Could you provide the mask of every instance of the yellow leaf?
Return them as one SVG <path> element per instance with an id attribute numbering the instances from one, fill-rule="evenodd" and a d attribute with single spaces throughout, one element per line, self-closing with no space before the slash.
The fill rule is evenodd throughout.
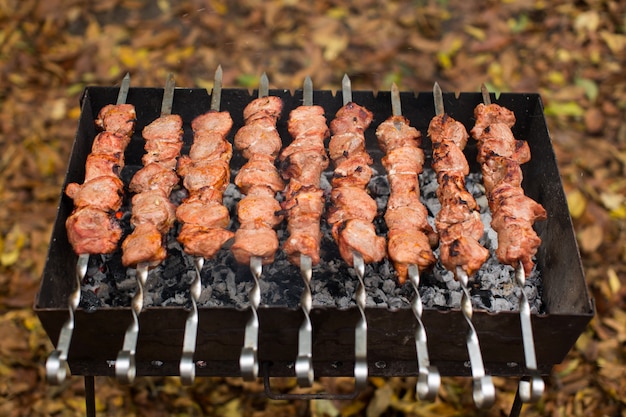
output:
<path id="1" fill-rule="evenodd" d="M 578 103 L 574 101 L 562 102 L 553 101 L 548 104 L 545 108 L 545 114 L 551 116 L 576 116 L 580 117 L 584 114 L 584 110 Z"/>
<path id="2" fill-rule="evenodd" d="M 567 201 L 569 209 L 570 215 L 574 218 L 579 218 L 585 211 L 587 202 L 585 197 L 581 191 L 577 189 L 567 193 Z"/>
<path id="3" fill-rule="evenodd" d="M 600 34 L 602 38 L 609 48 L 613 54 L 619 55 L 623 53 L 624 49 L 626 49 L 626 35 L 622 35 L 606 31 L 602 31 Z"/>
<path id="4" fill-rule="evenodd" d="M 486 38 L 486 34 L 484 30 L 478 27 L 470 25 L 466 25 L 463 30 L 471 36 L 480 41 L 484 41 Z"/>
<path id="5" fill-rule="evenodd" d="M 624 201 L 624 197 L 620 194 L 607 192 L 600 193 L 600 199 L 602 202 L 603 206 L 609 210 L 616 210 L 621 206 Z"/>
<path id="6" fill-rule="evenodd" d="M 26 235 L 22 231 L 18 224 L 15 224 L 6 236 L 5 238 L 3 251 L 0 255 L 0 264 L 5 267 L 10 266 L 16 263 L 19 257 L 21 250 L 24 246 L 26 241 Z"/>
<path id="7" fill-rule="evenodd" d="M 608 278 L 609 287 L 611 291 L 613 294 L 617 294 L 620 290 L 622 285 L 620 280 L 617 274 L 613 268 L 609 268 L 607 272 Z"/>

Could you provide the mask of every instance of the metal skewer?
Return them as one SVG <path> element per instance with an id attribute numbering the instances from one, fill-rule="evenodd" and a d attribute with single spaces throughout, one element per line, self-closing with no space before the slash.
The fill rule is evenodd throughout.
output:
<path id="1" fill-rule="evenodd" d="M 57 349 L 51 353 L 46 362 L 46 376 L 49 383 L 54 384 L 60 384 L 66 379 L 67 373 L 67 361 L 75 324 L 75 311 L 79 306 L 81 298 L 81 285 L 86 273 L 90 254 L 80 254 L 78 257 L 75 270 L 75 286 L 68 298 L 68 305 L 69 317 L 62 327 L 57 344 Z M 130 86 L 130 74 L 127 73 L 123 79 L 118 94 L 116 105 L 125 104 Z"/>
<path id="2" fill-rule="evenodd" d="M 129 384 L 134 381 L 136 374 L 136 365 L 135 361 L 136 349 L 139 333 L 139 316 L 143 309 L 144 301 L 144 288 L 148 277 L 149 263 L 139 263 L 136 269 L 137 291 L 133 297 L 131 304 L 131 309 L 133 321 L 128 327 L 124 338 L 122 350 L 119 351 L 115 364 L 115 373 L 118 380 L 122 383 Z M 175 85 L 173 74 L 170 73 L 167 79 L 161 106 L 161 116 L 163 116 L 171 114 Z"/>
<path id="3" fill-rule="evenodd" d="M 417 265 L 411 264 L 408 268 L 408 276 L 416 294 L 411 304 L 415 316 L 418 324 L 415 334 L 415 339 L 418 363 L 418 369 L 419 375 L 416 387 L 417 396 L 421 400 L 431 400 L 435 398 L 439 390 L 441 379 L 438 369 L 430 364 L 425 326 L 423 325 L 422 318 L 423 305 L 419 291 L 419 284 L 420 280 L 419 269 Z M 402 116 L 402 111 L 400 94 L 397 85 L 393 82 L 391 90 L 391 96 L 392 112 L 393 116 Z M 401 129 L 399 121 L 395 129 Z"/>
<path id="4" fill-rule="evenodd" d="M 353 252 L 353 266 L 359 281 L 355 296 L 356 303 L 360 313 L 360 317 L 355 328 L 355 362 L 354 366 L 355 388 L 358 390 L 365 388 L 367 384 L 368 373 L 367 354 L 367 321 L 365 313 L 366 301 L 366 294 L 364 282 L 365 266 L 363 258 L 359 252 Z M 346 73 L 342 80 L 342 94 L 344 106 L 352 101 L 352 96 L 351 81 Z"/>
<path id="5" fill-rule="evenodd" d="M 258 376 L 259 369 L 258 354 L 258 342 L 259 324 L 258 309 L 261 299 L 261 292 L 259 282 L 262 272 L 262 259 L 256 256 L 250 257 L 250 269 L 254 282 L 253 287 L 249 293 L 250 317 L 246 324 L 244 336 L 244 345 L 241 351 L 240 358 L 240 369 L 243 379 L 248 381 L 255 380 Z M 258 98 L 269 96 L 269 81 L 266 73 L 263 73 L 260 79 L 260 83 L 258 91 Z"/>
<path id="6" fill-rule="evenodd" d="M 461 267 L 457 267 L 455 273 L 457 280 L 461 284 L 462 292 L 461 307 L 462 313 L 468 325 L 469 329 L 466 342 L 473 379 L 473 398 L 475 403 L 478 408 L 486 408 L 491 406 L 495 400 L 495 388 L 491 376 L 485 374 L 485 370 L 477 333 L 472 321 L 473 311 L 468 285 L 469 278 L 467 274 Z M 439 85 L 436 81 L 433 88 L 434 103 L 436 116 L 444 114 L 443 94 Z"/>
<path id="7" fill-rule="evenodd" d="M 183 351 L 179 365 L 179 371 L 183 385 L 192 385 L 195 379 L 196 367 L 194 359 L 197 341 L 197 334 L 199 321 L 198 302 L 202 290 L 201 277 L 201 271 L 204 265 L 205 260 L 202 256 L 194 257 L 195 275 L 190 285 L 190 296 L 192 304 L 192 309 L 187 318 L 183 340 Z M 223 72 L 221 66 L 218 66 L 215 74 L 211 100 L 211 110 L 218 111 L 220 110 L 221 93 Z"/>
<path id="8" fill-rule="evenodd" d="M 475 403 L 478 408 L 487 408 L 491 406 L 495 399 L 495 388 L 491 376 L 485 374 L 485 371 L 477 333 L 472 322 L 473 310 L 468 285 L 469 277 L 461 267 L 457 267 L 456 275 L 461 285 L 462 291 L 461 307 L 463 315 L 468 325 L 469 329 L 466 341 L 474 384 L 473 389 L 473 398 Z"/>
<path id="9" fill-rule="evenodd" d="M 518 392 L 521 400 L 526 403 L 538 401 L 543 394 L 545 388 L 545 384 L 538 371 L 537 364 L 531 318 L 530 305 L 524 290 L 525 282 L 525 273 L 523 265 L 520 261 L 515 271 L 515 282 L 520 287 L 521 293 L 519 298 L 520 310 L 520 320 L 525 358 L 526 367 L 530 374 L 530 380 L 521 379 L 519 383 Z M 491 104 L 491 97 L 489 91 L 483 83 L 481 89 L 482 100 L 485 105 Z"/>
<path id="10" fill-rule="evenodd" d="M 300 254 L 300 270 L 304 285 L 300 303 L 304 315 L 304 319 L 299 329 L 298 338 L 298 354 L 295 366 L 295 370 L 298 383 L 300 386 L 309 387 L 313 384 L 314 378 L 314 374 L 312 358 L 312 325 L 310 316 L 310 312 L 312 307 L 312 296 L 310 287 L 310 283 L 312 276 L 312 260 L 310 256 Z M 313 87 L 311 78 L 308 75 L 305 79 L 303 89 L 303 106 L 313 106 Z"/>

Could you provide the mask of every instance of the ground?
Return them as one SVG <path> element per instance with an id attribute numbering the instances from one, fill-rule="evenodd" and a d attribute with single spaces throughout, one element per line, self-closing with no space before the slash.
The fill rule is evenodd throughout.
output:
<path id="1" fill-rule="evenodd" d="M 76 416 L 84 414 L 82 378 L 73 377 L 59 387 L 46 384 L 42 366 L 52 346 L 31 310 L 46 257 L 52 225 L 79 113 L 79 96 L 86 85 L 118 85 L 126 71 L 132 74 L 133 86 L 160 87 L 168 72 L 174 72 L 178 86 L 211 88 L 214 70 L 220 63 L 224 69 L 224 86 L 255 89 L 261 72 L 267 72 L 273 87 L 297 89 L 308 74 L 318 89 L 338 89 L 344 72 L 350 75 L 355 89 L 388 90 L 394 81 L 405 91 L 428 91 L 437 80 L 445 91 L 476 91 L 483 82 L 493 91 L 534 92 L 541 94 L 590 289 L 598 312 L 563 363 L 555 367 L 547 382 L 547 392 L 539 403 L 523 407 L 523 416 L 626 416 L 626 73 L 626 3 L 618 1 L 464 0 L 360 1 L 182 1 L 102 0 L 98 2 L 47 0 L 0 0 L 0 307 L 0 414 L 7 416 Z M 471 382 L 466 378 L 446 378 L 435 402 L 416 402 L 413 378 L 372 379 L 367 390 L 354 402 L 286 402 L 265 400 L 257 383 L 244 383 L 238 378 L 201 379 L 191 388 L 183 388 L 177 378 L 139 379 L 133 387 L 121 386 L 111 379 L 97 378 L 97 409 L 102 416 L 291 415 L 385 415 L 506 415 L 511 406 L 517 381 L 496 377 L 498 393 L 495 406 L 486 412 L 475 411 L 471 399 Z"/>

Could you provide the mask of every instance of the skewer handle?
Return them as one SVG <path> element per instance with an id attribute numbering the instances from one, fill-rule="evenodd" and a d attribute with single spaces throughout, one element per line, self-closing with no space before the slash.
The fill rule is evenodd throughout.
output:
<path id="1" fill-rule="evenodd" d="M 250 261 L 250 269 L 254 280 L 254 284 L 249 294 L 250 312 L 250 317 L 247 322 L 245 329 L 244 340 L 244 345 L 241 351 L 240 360 L 240 369 L 243 379 L 249 381 L 255 380 L 258 376 L 259 369 L 258 354 L 258 344 L 259 322 L 258 314 L 257 310 L 261 299 L 259 280 L 262 274 L 262 261 L 260 257 L 253 256 Z"/>
<path id="2" fill-rule="evenodd" d="M 204 257 L 196 257 L 194 261 L 196 273 L 190 287 L 190 293 L 192 305 L 192 309 L 188 316 L 186 321 L 183 342 L 183 351 L 179 367 L 180 374 L 182 383 L 186 385 L 192 385 L 195 379 L 195 366 L 194 357 L 195 353 L 199 318 L 197 302 L 201 294 L 201 273 L 204 263 Z"/>
<path id="3" fill-rule="evenodd" d="M 441 378 L 438 369 L 430 364 L 427 342 L 427 337 L 425 327 L 422 321 L 422 315 L 423 307 L 419 290 L 419 285 L 420 279 L 418 265 L 410 265 L 408 269 L 408 276 L 416 294 L 411 305 L 418 324 L 415 334 L 415 339 L 418 362 L 418 381 L 416 385 L 416 389 L 417 395 L 420 400 L 433 400 L 437 395 L 441 382 Z"/>
<path id="4" fill-rule="evenodd" d="M 80 254 L 76 264 L 75 283 L 75 287 L 68 299 L 68 303 L 69 317 L 62 327 L 57 344 L 57 349 L 53 351 L 46 361 L 46 376 L 49 383 L 57 385 L 61 383 L 66 379 L 67 373 L 67 362 L 69 350 L 75 325 L 75 312 L 80 303 L 81 295 L 81 284 L 86 274 L 89 258 L 89 254 Z"/>
<path id="5" fill-rule="evenodd" d="M 526 367 L 530 374 L 530 380 L 520 380 L 518 388 L 520 398 L 524 403 L 534 402 L 540 399 L 543 394 L 545 388 L 545 384 L 537 369 L 537 364 L 531 318 L 531 313 L 528 299 L 524 291 L 525 281 L 525 272 L 521 261 L 515 272 L 515 280 L 521 291 L 520 298 L 520 320 Z"/>
<path id="6" fill-rule="evenodd" d="M 457 267 L 457 276 L 461 285 L 462 291 L 461 307 L 463 315 L 468 325 L 469 329 L 466 341 L 474 385 L 473 388 L 473 397 L 475 405 L 479 408 L 488 408 L 495 402 L 495 388 L 491 376 L 486 375 L 478 337 L 476 330 L 472 322 L 473 308 L 471 302 L 471 297 L 469 293 L 468 284 L 469 276 L 459 267 Z"/>
<path id="7" fill-rule="evenodd" d="M 358 321 L 355 328 L 355 363 L 354 367 L 355 385 L 356 391 L 366 387 L 368 375 L 367 352 L 367 321 L 365 313 L 366 299 L 366 293 L 363 279 L 365 271 L 365 266 L 364 261 L 361 255 L 355 252 L 353 256 L 354 267 L 359 281 L 355 296 L 357 305 L 361 316 Z"/>
<path id="8" fill-rule="evenodd" d="M 139 335 L 139 315 L 143 309 L 144 297 L 144 287 L 146 283 L 148 275 L 148 267 L 145 263 L 137 266 L 137 282 L 138 286 L 137 291 L 132 300 L 131 310 L 133 320 L 127 329 L 124 339 L 122 350 L 119 351 L 115 364 L 115 372 L 117 379 L 122 383 L 129 384 L 134 381 L 136 374 L 136 365 L 135 358 L 137 343 Z"/>
<path id="9" fill-rule="evenodd" d="M 304 282 L 304 289 L 301 298 L 301 307 L 304 314 L 304 319 L 299 329 L 298 340 L 298 356 L 295 364 L 295 368 L 297 380 L 300 386 L 309 387 L 313 384 L 314 378 L 314 374 L 312 358 L 312 325 L 310 316 L 310 312 L 312 305 L 312 298 L 310 284 L 312 273 L 312 261 L 311 257 L 304 255 L 300 255 L 300 266 L 302 278 Z"/>

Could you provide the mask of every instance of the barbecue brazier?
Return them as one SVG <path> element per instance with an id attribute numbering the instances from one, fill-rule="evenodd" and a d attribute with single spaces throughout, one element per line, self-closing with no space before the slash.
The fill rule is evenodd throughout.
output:
<path id="1" fill-rule="evenodd" d="M 593 315 L 593 304 L 587 291 L 579 253 L 539 94 L 505 94 L 492 100 L 514 111 L 517 121 L 513 129 L 516 138 L 528 140 L 532 155 L 531 161 L 523 166 L 525 193 L 546 207 L 548 219 L 535 225 L 543 242 L 536 257 L 542 284 L 542 310 L 531 316 L 539 370 L 543 375 L 563 359 Z M 76 375 L 114 375 L 113 365 L 131 319 L 131 307 L 102 307 L 91 311 L 80 308 L 76 311 L 74 331 L 68 361 L 72 373 Z M 371 376 L 410 376 L 418 373 L 414 337 L 416 321 L 410 306 L 393 309 L 367 306 L 366 313 L 368 325 L 368 367 Z M 68 242 L 64 224 L 73 207 L 70 199 L 62 194 L 35 309 L 51 341 L 56 345 L 61 327 L 68 316 L 68 296 L 74 288 L 74 272 L 77 258 Z M 198 339 L 195 357 L 198 376 L 240 376 L 239 359 L 249 310 L 235 307 L 200 307 Z M 188 309 L 181 307 L 145 307 L 139 318 L 140 328 L 137 350 L 137 376 L 177 375 Z M 341 309 L 314 305 L 311 314 L 313 330 L 313 361 L 316 376 L 351 376 L 354 368 L 354 326 L 360 316 L 356 305 Z M 487 374 L 497 376 L 524 376 L 525 372 L 519 313 L 510 311 L 491 313 L 475 309 L 473 319 L 479 337 Z M 303 316 L 301 308 L 262 304 L 259 309 L 259 360 L 263 366 L 260 375 L 293 376 L 298 332 Z M 467 326 L 460 310 L 426 309 L 423 314 L 431 360 L 443 375 L 470 375 L 465 338 Z M 85 161 L 96 133 L 94 118 L 103 105 L 115 103 L 118 87 L 87 87 L 82 98 L 80 120 L 64 182 L 83 182 Z M 159 116 L 163 88 L 131 88 L 126 102 L 136 105 L 138 118 L 135 133 L 126 153 L 126 166 L 139 165 L 143 151 L 142 128 Z M 354 91 L 352 100 L 374 112 L 374 121 L 366 133 L 368 149 L 379 166 L 381 155 L 374 134 L 376 127 L 391 115 L 390 92 Z M 172 112 L 181 115 L 185 123 L 185 152 L 192 140 L 190 124 L 192 119 L 210 108 L 210 94 L 204 89 L 176 88 Z M 426 154 L 430 155 L 430 143 L 426 134 L 428 123 L 435 113 L 432 94 L 402 92 L 402 112 L 423 135 Z M 445 111 L 471 129 L 473 123 L 473 108 L 482 101 L 480 93 L 444 93 Z M 230 111 L 235 123 L 228 139 L 243 125 L 242 109 L 257 95 L 241 89 L 223 89 L 221 109 Z M 289 111 L 302 103 L 302 91 L 269 90 L 283 99 L 284 109 L 278 127 L 285 146 L 291 140 L 286 128 Z M 314 103 L 324 107 L 329 122 L 342 104 L 342 94 L 329 91 L 314 91 Z M 475 143 L 471 138 L 465 152 L 473 172 L 478 172 Z M 231 165 L 239 168 L 244 161 L 236 152 Z M 292 281 L 299 283 L 301 278 L 296 273 Z"/>

